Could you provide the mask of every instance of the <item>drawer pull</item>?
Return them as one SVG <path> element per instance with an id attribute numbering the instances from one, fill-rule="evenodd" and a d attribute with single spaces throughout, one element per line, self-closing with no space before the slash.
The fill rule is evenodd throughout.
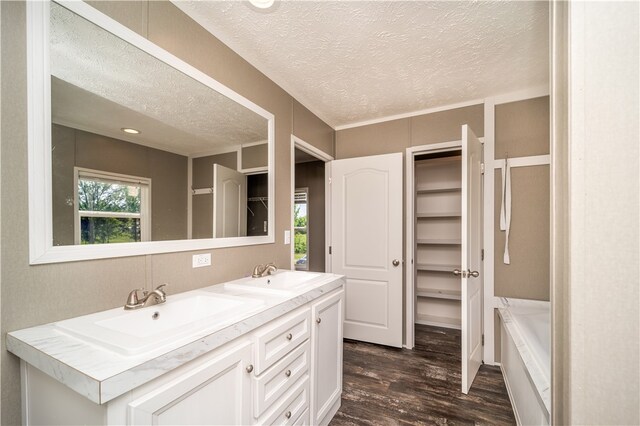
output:
<path id="1" fill-rule="evenodd" d="M 320 324 L 322 320 L 319 316 L 316 320 L 316 323 Z"/>
<path id="2" fill-rule="evenodd" d="M 292 414 L 291 411 L 287 411 L 285 414 L 285 417 L 288 419 L 290 419 Z"/>
<path id="3" fill-rule="evenodd" d="M 286 335 L 287 340 L 292 340 L 292 336 L 293 337 L 291 333 L 290 333 Z"/>
<path id="4" fill-rule="evenodd" d="M 290 377 L 291 375 L 291 370 L 287 370 L 285 373 L 286 377 Z"/>
<path id="5" fill-rule="evenodd" d="M 254 367 L 254 366 L 250 364 L 250 366 L 249 364 L 246 368 L 247 373 L 251 373 L 253 371 Z"/>

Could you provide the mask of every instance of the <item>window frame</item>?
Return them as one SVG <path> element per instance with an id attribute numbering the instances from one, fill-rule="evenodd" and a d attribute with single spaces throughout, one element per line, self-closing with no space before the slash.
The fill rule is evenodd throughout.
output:
<path id="1" fill-rule="evenodd" d="M 74 245 L 81 245 L 81 223 L 82 217 L 125 218 L 140 218 L 140 242 L 151 241 L 151 188 L 152 182 L 151 178 L 116 173 L 93 169 L 78 167 L 74 167 Z M 140 205 L 140 213 L 119 212 L 85 211 L 83 215 L 79 209 L 78 188 L 78 184 L 81 179 L 96 179 L 114 183 L 127 184 L 134 184 L 140 187 L 141 196 Z"/>

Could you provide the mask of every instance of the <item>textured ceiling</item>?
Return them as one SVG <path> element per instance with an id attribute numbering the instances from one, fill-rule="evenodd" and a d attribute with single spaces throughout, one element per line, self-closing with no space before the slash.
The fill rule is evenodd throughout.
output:
<path id="1" fill-rule="evenodd" d="M 257 10 L 244 1 L 174 1 L 177 6 L 332 126 L 337 126 L 478 99 L 488 96 L 548 84 L 548 2 L 507 1 L 280 1 L 269 11 Z"/>
<path id="2" fill-rule="evenodd" d="M 220 147 L 267 140 L 267 120 L 208 87 L 56 4 L 51 2 L 50 54 L 52 81 L 52 118 L 54 122 L 133 142 L 187 155 L 215 150 Z M 141 130 L 143 134 L 132 136 L 119 131 L 121 127 L 130 127 Z"/>

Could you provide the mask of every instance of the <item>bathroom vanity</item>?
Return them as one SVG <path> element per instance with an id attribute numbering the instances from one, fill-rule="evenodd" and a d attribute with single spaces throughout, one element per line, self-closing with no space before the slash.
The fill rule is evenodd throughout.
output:
<path id="1" fill-rule="evenodd" d="M 343 277 L 337 275 L 282 271 L 273 275 L 255 279 L 247 278 L 175 295 L 169 295 L 166 303 L 129 311 L 120 308 L 9 333 L 7 337 L 7 349 L 21 358 L 23 424 L 289 424 L 294 425 L 327 424 L 339 408 L 342 388 L 342 367 Z"/>

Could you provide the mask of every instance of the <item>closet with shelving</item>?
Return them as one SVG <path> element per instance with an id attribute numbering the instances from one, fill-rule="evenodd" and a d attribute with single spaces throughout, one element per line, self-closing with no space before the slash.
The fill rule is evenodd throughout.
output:
<path id="1" fill-rule="evenodd" d="M 416 156 L 414 160 L 414 253 L 415 317 L 415 323 L 461 329 L 461 298 L 460 277 L 454 274 L 453 270 L 460 269 L 462 225 L 461 221 L 462 171 L 461 150 L 450 151 Z"/>

